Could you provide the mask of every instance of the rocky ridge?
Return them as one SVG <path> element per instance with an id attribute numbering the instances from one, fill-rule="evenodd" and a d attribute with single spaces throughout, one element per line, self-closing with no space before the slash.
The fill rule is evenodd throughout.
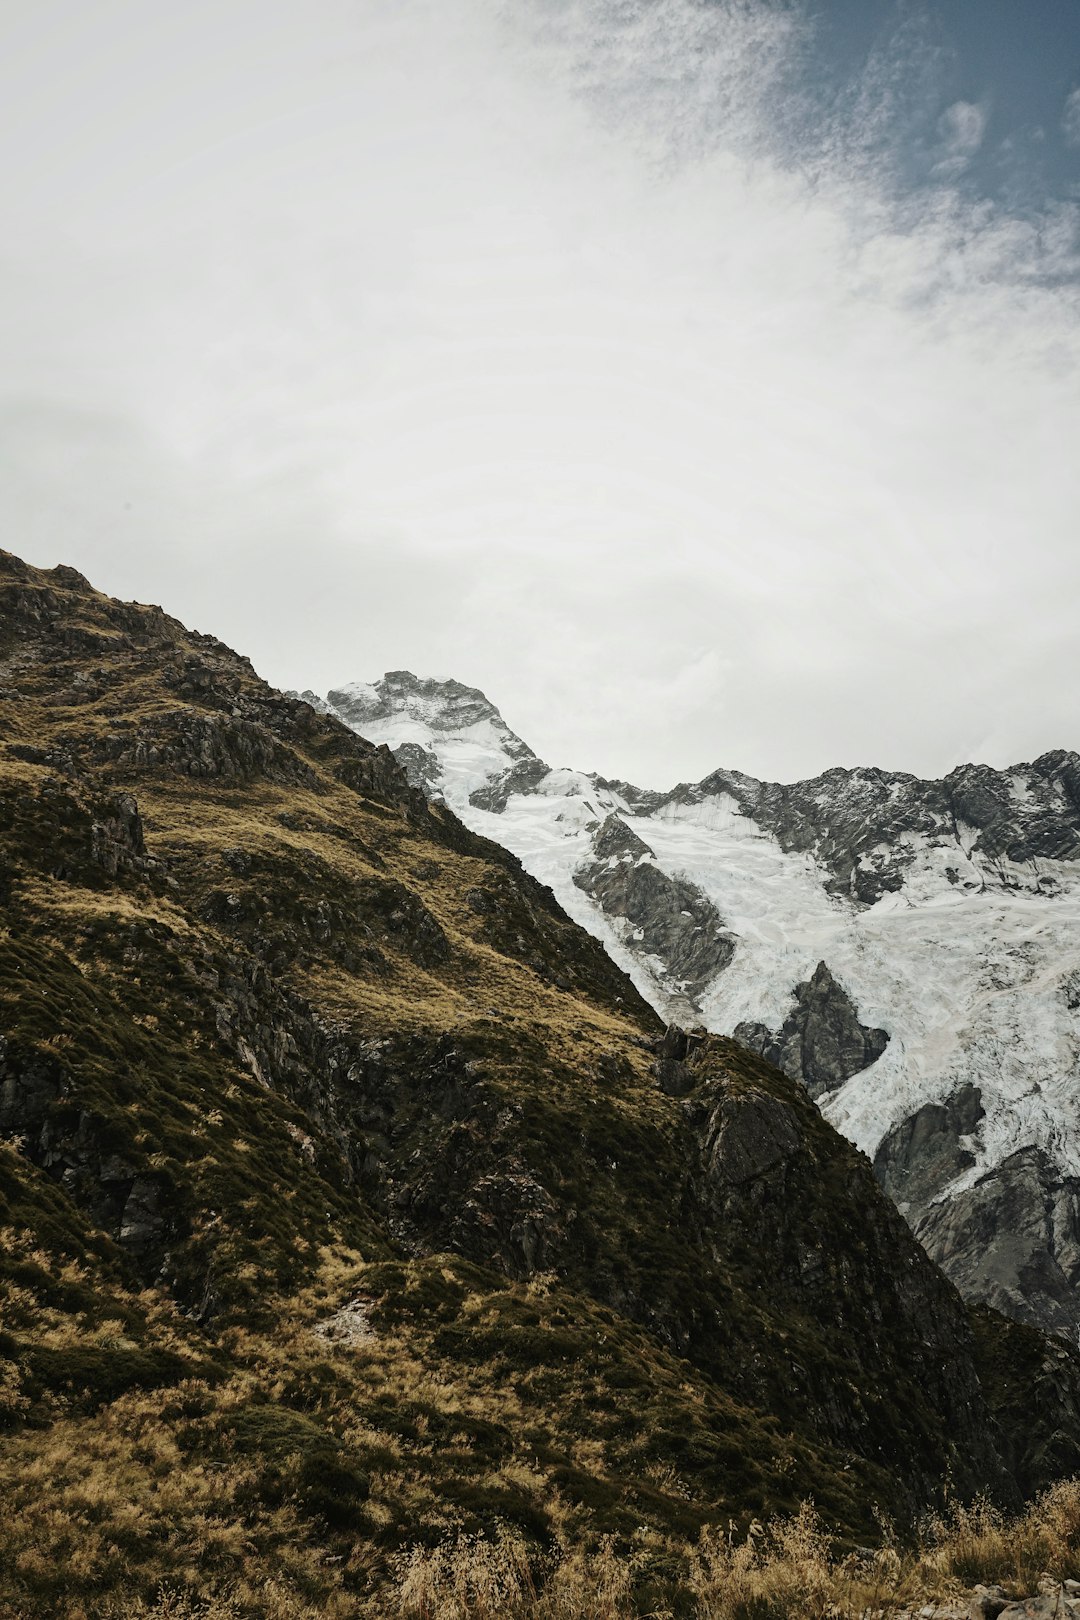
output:
<path id="1" fill-rule="evenodd" d="M 1019 1318 L 1071 1334 L 1080 1332 L 1072 1188 L 1080 1174 L 1080 993 L 1080 755 L 1060 750 L 1006 770 L 965 764 L 938 782 L 876 769 L 834 769 L 804 783 L 769 784 L 727 769 L 664 793 L 542 764 L 516 736 L 512 751 L 501 752 L 502 719 L 483 695 L 471 691 L 467 723 L 460 724 L 447 687 L 408 676 L 361 724 L 410 766 L 406 745 L 425 751 L 425 790 L 442 793 L 469 825 L 510 847 L 608 951 L 662 1015 L 735 1035 L 806 1083 L 830 1120 L 869 1155 L 928 1250 L 973 1298 L 994 1301 Z M 944 1152 L 936 1114 L 977 1090 L 978 1115 Z M 1029 1238 L 1021 1261 L 1011 1226 L 1017 1219 Z M 423 687 L 423 714 L 409 693 Z M 1022 1177 L 1011 1160 L 1029 1154 Z"/>
<path id="2" fill-rule="evenodd" d="M 653 851 L 618 813 L 609 814 L 593 836 L 594 860 L 573 872 L 573 883 L 592 898 L 606 917 L 622 927 L 623 937 L 644 960 L 654 960 L 678 987 L 691 1013 L 696 1009 L 696 998 L 734 955 L 735 943 L 706 894 L 698 886 L 664 872 Z"/>
<path id="3" fill-rule="evenodd" d="M 890 1039 L 887 1030 L 868 1028 L 859 1022 L 856 1009 L 841 985 L 835 980 L 824 961 L 819 962 L 810 979 L 795 986 L 793 1006 L 780 1030 L 773 1032 L 761 1023 L 743 1022 L 735 1027 L 734 1038 L 794 1079 L 802 1081 L 814 1101 L 844 1085 L 853 1076 L 870 1067 L 883 1053 Z M 905 1163 L 914 1158 L 922 1168 L 925 1158 L 904 1137 Z"/>

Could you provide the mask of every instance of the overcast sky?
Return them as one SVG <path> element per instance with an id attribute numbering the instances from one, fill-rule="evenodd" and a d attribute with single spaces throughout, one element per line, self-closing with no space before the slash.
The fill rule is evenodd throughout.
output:
<path id="1" fill-rule="evenodd" d="M 1080 742 L 1076 681 L 1080 643 L 1080 3 L 1076 0 L 819 0 L 814 8 L 745 0 L 34 0 L 0 0 L 2 544 L 37 564 L 72 563 L 109 593 L 152 601 L 247 653 L 270 681 L 317 690 L 402 667 L 480 685 L 544 758 L 661 787 L 727 765 L 779 780 L 860 762 L 936 775 L 969 758 L 1004 764 Z"/>

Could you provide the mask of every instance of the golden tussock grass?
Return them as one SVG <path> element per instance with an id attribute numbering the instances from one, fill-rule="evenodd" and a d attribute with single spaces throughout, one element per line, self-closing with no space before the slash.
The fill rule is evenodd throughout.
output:
<path id="1" fill-rule="evenodd" d="M 812 1505 L 804 1503 L 795 1515 L 762 1525 L 754 1521 L 745 1537 L 710 1526 L 689 1554 L 679 1613 L 700 1620 L 898 1620 L 924 1610 L 964 1609 L 964 1593 L 977 1583 L 1000 1583 L 1013 1597 L 1034 1593 L 1039 1579 L 1067 1580 L 1080 1568 L 1080 1479 L 1055 1484 L 1018 1516 L 1008 1517 L 984 1502 L 957 1506 L 925 1523 L 918 1547 L 902 1551 L 886 1532 L 881 1547 L 842 1556 Z M 399 1558 L 397 1600 L 407 1620 L 627 1620 L 642 1615 L 638 1574 L 645 1553 L 621 1552 L 606 1538 L 588 1553 L 562 1548 L 541 1559 L 516 1534 L 505 1529 L 492 1539 L 461 1534 L 432 1549 L 417 1548 Z M 673 1620 L 675 1610 L 662 1606 L 649 1611 L 652 1620 Z"/>

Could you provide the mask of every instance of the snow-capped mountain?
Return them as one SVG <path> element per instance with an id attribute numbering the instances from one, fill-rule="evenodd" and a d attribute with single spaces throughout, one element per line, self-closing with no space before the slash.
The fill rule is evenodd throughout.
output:
<path id="1" fill-rule="evenodd" d="M 318 699 L 369 740 L 386 743 L 428 795 L 441 795 L 470 827 L 507 846 L 607 948 L 647 997 L 671 1020 L 732 1034 L 804 1080 L 827 1117 L 865 1152 L 932 1255 L 968 1295 L 1060 1331 L 1080 1330 L 1080 758 L 1061 750 L 1004 771 L 966 764 L 937 783 L 877 769 L 834 769 L 811 781 L 778 786 L 726 770 L 663 794 L 544 764 L 477 689 L 395 671 L 373 685 L 351 684 Z"/>

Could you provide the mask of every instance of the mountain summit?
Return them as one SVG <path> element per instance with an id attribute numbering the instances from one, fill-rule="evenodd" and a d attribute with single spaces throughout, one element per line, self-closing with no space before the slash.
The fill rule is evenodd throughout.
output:
<path id="1" fill-rule="evenodd" d="M 489 809 L 492 786 L 512 778 L 521 788 L 541 778 L 546 770 L 527 745 L 511 731 L 494 705 L 478 690 L 454 681 L 421 680 L 407 671 L 395 671 L 370 686 L 358 682 L 326 694 L 326 706 L 358 732 L 379 743 L 383 731 L 393 737 L 395 753 L 412 783 L 430 793 L 445 792 L 454 802 L 479 794 Z"/>
<path id="2" fill-rule="evenodd" d="M 449 683 L 415 682 L 423 707 L 386 677 L 376 717 L 339 710 L 350 725 L 388 745 L 424 791 L 441 793 L 469 826 L 513 850 L 577 921 L 596 935 L 660 1014 L 733 1035 L 804 1081 L 827 1117 L 873 1160 L 878 1175 L 929 1250 L 969 1297 L 1072 1336 L 1080 1326 L 1080 755 L 1060 749 L 1004 770 L 967 763 L 937 782 L 871 768 L 833 769 L 805 782 L 774 785 L 725 768 L 663 793 L 543 765 L 508 728 L 484 695 Z M 457 750 L 471 751 L 468 772 L 455 764 Z M 456 691 L 470 694 L 460 721 Z M 484 750 L 470 740 L 484 727 Z"/>

